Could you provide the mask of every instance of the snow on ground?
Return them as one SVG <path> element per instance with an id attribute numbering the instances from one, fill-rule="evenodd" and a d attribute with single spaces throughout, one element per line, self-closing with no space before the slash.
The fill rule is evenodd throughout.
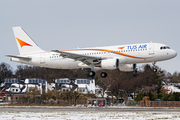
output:
<path id="1" fill-rule="evenodd" d="M 89 112 L 20 112 L 16 111 L 18 112 L 0 112 L 0 120 L 52 120 L 56 119 L 63 120 L 107 120 L 111 119 L 116 120 L 152 120 L 156 119 L 160 120 L 164 119 L 169 120 L 180 120 L 180 116 L 179 112 L 99 112 L 95 111 Z"/>

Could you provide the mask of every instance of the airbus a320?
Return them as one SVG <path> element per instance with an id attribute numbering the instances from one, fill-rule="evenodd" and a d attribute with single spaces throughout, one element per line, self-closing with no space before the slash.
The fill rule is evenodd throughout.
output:
<path id="1" fill-rule="evenodd" d="M 129 72 L 132 71 L 135 75 L 137 71 L 136 64 L 139 63 L 151 63 L 149 62 L 155 63 L 159 61 L 163 61 L 166 60 L 171 59 L 177 56 L 177 52 L 169 47 L 169 46 L 159 43 L 143 43 L 139 44 L 119 45 L 111 46 L 97 47 L 76 49 L 60 50 L 43 51 L 26 33 L 21 27 L 13 27 L 13 30 L 17 44 L 20 54 L 21 55 L 8 55 L 6 56 L 11 57 L 11 61 L 13 61 L 25 64 L 43 67 L 49 68 L 62 69 L 67 69 L 86 68 L 90 68 L 89 74 L 91 77 L 95 76 L 95 69 L 98 68 L 105 70 L 113 70 L 118 69 L 121 71 Z M 106 72 L 103 72 L 100 74 L 102 78 L 108 77 Z"/>

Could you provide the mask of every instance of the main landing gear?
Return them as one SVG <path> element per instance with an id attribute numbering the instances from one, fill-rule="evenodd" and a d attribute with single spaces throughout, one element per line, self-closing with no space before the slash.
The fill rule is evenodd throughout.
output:
<path id="1" fill-rule="evenodd" d="M 106 78 L 107 77 L 107 73 L 105 72 L 101 72 L 100 76 L 103 78 Z M 94 77 L 95 76 L 95 72 L 94 71 L 90 71 L 89 74 L 90 77 Z"/>
<path id="2" fill-rule="evenodd" d="M 90 77 L 94 78 L 95 74 L 94 69 L 94 65 L 91 65 L 91 68 L 87 70 L 90 71 L 88 73 Z M 101 72 L 100 76 L 103 78 L 106 78 L 107 77 L 107 73 L 105 72 Z"/>
<path id="3" fill-rule="evenodd" d="M 100 76 L 103 78 L 106 78 L 107 77 L 107 73 L 105 72 L 101 72 Z"/>
<path id="4" fill-rule="evenodd" d="M 89 74 L 90 77 L 94 77 L 95 76 L 95 72 L 94 71 L 90 71 Z"/>

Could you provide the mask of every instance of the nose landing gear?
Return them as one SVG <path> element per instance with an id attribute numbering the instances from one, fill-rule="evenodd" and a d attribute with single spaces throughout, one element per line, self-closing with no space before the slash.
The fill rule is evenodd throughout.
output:
<path id="1" fill-rule="evenodd" d="M 156 74 L 157 70 L 156 65 L 155 67 L 156 62 L 155 61 L 151 64 L 153 64 L 153 70 Z"/>

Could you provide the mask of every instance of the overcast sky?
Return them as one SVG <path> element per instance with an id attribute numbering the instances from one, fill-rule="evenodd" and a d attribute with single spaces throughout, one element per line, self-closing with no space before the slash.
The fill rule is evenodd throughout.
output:
<path id="1" fill-rule="evenodd" d="M 5 62 L 11 65 L 15 71 L 17 65 L 20 65 L 20 63 L 11 62 L 9 58 L 5 57 L 5 55 L 20 55 L 17 47 L 12 29 L 15 26 L 21 26 L 42 49 L 47 50 L 57 49 L 59 50 L 64 49 L 101 46 L 112 45 L 120 45 L 129 44 L 151 42 L 164 43 L 179 53 L 180 49 L 180 0 L 88 0 L 90 1 L 84 0 L 2 0 L 0 3 L 0 52 L 0 63 Z M 178 71 L 180 72 L 180 58 L 179 55 L 177 57 L 170 60 L 156 63 L 157 65 L 171 73 Z"/>

